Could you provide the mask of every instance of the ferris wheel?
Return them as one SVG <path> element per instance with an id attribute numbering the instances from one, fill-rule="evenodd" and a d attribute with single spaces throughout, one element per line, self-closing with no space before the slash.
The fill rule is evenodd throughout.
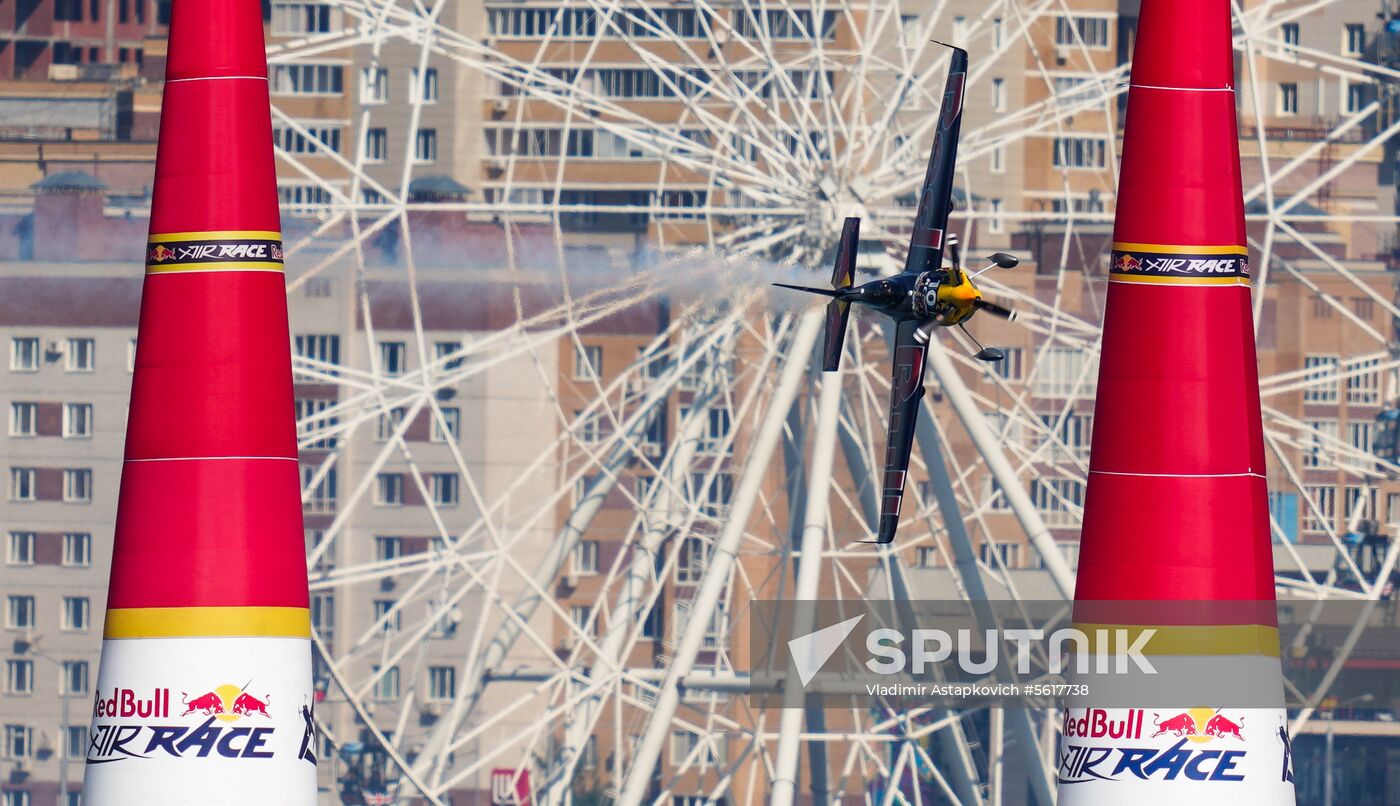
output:
<path id="1" fill-rule="evenodd" d="M 351 796 L 447 800 L 455 790 L 488 790 L 503 804 L 528 792 L 535 802 L 789 803 L 797 788 L 831 801 L 1008 803 L 1018 791 L 1050 803 L 1056 716 L 874 710 L 815 716 L 750 708 L 744 664 L 752 604 L 761 600 L 899 598 L 930 568 L 946 568 L 955 584 L 924 596 L 1071 596 L 1074 537 L 1082 508 L 1121 97 L 1127 88 L 1115 4 L 1038 0 L 979 3 L 777 2 L 625 4 L 601 1 L 473 6 L 340 0 L 336 27 L 272 45 L 273 68 L 344 56 L 363 100 L 390 65 L 415 76 L 405 104 L 356 104 L 349 155 L 274 91 L 274 120 L 298 136 L 279 144 L 280 171 L 317 188 L 291 209 L 316 221 L 287 251 L 294 329 L 318 316 L 344 328 L 344 349 L 298 343 L 297 378 L 324 391 L 299 411 L 307 510 L 318 526 L 308 547 L 325 700 L 317 713 L 339 750 L 335 769 Z M 1282 593 L 1376 602 L 1397 561 L 1393 547 L 1368 563 L 1347 538 L 1386 518 L 1394 458 L 1370 431 L 1306 415 L 1309 407 L 1342 405 L 1369 423 L 1397 393 L 1393 290 L 1376 261 L 1337 248 L 1337 236 L 1387 243 L 1396 217 L 1326 193 L 1346 172 L 1379 159 L 1400 124 L 1386 119 L 1385 84 L 1396 72 L 1355 52 L 1330 53 L 1298 41 L 1297 25 L 1328 4 L 1256 3 L 1236 7 L 1246 177 L 1259 321 L 1304 298 L 1335 315 L 1338 346 L 1316 360 L 1279 356 L 1262 377 Z M 881 329 L 858 322 L 840 376 L 810 372 L 821 317 L 755 290 L 823 265 L 847 214 L 865 219 L 864 271 L 888 271 L 901 257 L 948 60 L 938 38 L 972 51 L 956 222 L 965 244 L 1020 250 L 1039 272 L 989 277 L 988 287 L 1022 309 L 1018 323 L 976 333 L 1011 347 L 1001 370 L 979 367 L 958 338 L 929 351 L 934 400 L 918 438 L 913 511 L 888 554 L 857 544 L 872 528 L 887 386 Z M 1352 90 L 1306 142 L 1278 145 L 1273 94 L 1280 74 L 1337 78 Z M 431 121 L 451 99 L 459 129 L 454 178 L 426 163 L 448 150 Z M 1003 746 L 1019 746 L 1025 781 L 1001 781 Z M 374 131 L 402 132 L 400 159 L 384 159 Z M 474 232 L 470 253 L 443 249 L 453 228 Z"/>

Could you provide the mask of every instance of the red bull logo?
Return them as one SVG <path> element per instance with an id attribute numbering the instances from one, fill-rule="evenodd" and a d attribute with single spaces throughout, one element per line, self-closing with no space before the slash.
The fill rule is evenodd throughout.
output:
<path id="1" fill-rule="evenodd" d="M 229 684 L 223 684 L 210 691 L 191 698 L 188 694 L 182 692 L 182 701 L 186 708 L 179 716 L 185 716 L 197 712 L 205 716 L 211 716 L 223 722 L 233 722 L 245 716 L 260 715 L 266 718 L 270 718 L 267 708 L 270 701 L 270 694 L 260 699 L 247 692 L 246 686 L 240 687 Z"/>
<path id="2" fill-rule="evenodd" d="M 1237 739 L 1243 740 L 1241 729 L 1244 718 L 1240 717 L 1239 723 L 1234 722 L 1219 713 L 1209 719 L 1204 731 L 1205 736 L 1232 736 Z"/>
<path id="3" fill-rule="evenodd" d="M 1194 708 L 1163 719 L 1155 713 L 1153 722 L 1157 729 L 1150 738 L 1169 733 L 1177 737 L 1186 737 L 1195 743 L 1204 743 L 1218 737 L 1230 736 L 1243 741 L 1242 729 L 1243 717 L 1237 722 L 1230 720 L 1217 709 L 1203 708 Z"/>
<path id="4" fill-rule="evenodd" d="M 156 244 L 148 250 L 147 263 L 158 263 L 168 261 L 173 259 L 177 256 L 174 251 L 163 244 Z"/>
<path id="5" fill-rule="evenodd" d="M 1114 261 L 1113 270 L 1121 272 L 1129 272 L 1141 270 L 1142 265 L 1142 261 L 1130 254 L 1123 253 Z"/>

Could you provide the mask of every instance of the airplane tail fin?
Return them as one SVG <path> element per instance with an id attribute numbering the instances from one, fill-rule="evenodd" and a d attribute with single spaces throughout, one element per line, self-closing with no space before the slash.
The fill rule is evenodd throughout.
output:
<path id="1" fill-rule="evenodd" d="M 825 338 L 823 356 L 823 371 L 833 372 L 838 370 L 850 311 L 850 302 L 838 297 L 828 304 L 826 314 Z M 859 233 L 860 217 L 849 217 L 845 219 L 833 269 L 832 284 L 837 293 L 853 285 Z"/>

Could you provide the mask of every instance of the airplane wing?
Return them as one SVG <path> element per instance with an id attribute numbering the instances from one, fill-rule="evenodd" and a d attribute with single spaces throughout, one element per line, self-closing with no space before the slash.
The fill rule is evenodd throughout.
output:
<path id="1" fill-rule="evenodd" d="M 928 336 L 919 330 L 920 325 L 915 319 L 898 322 L 893 354 L 892 388 L 882 488 L 881 509 L 877 543 L 892 543 L 898 527 L 902 501 L 920 404 L 924 394 L 924 375 Z"/>
<path id="2" fill-rule="evenodd" d="M 959 138 L 965 83 L 968 67 L 968 52 L 954 46 L 933 145 L 921 191 L 904 271 L 918 273 L 941 268 L 947 223 L 951 210 L 951 197 Z"/>

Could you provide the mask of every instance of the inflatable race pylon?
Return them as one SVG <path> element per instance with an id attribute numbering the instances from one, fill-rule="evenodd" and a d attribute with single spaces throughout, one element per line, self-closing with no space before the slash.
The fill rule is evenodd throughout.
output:
<path id="1" fill-rule="evenodd" d="M 142 302 L 102 652 L 83 793 L 87 806 L 187 804 L 314 804 L 317 790 L 308 599 L 286 305 L 261 8 L 254 0 L 203 0 L 175 4 L 171 24 Z"/>
<path id="2" fill-rule="evenodd" d="M 1143 0 L 1131 75 L 1076 594 L 1075 620 L 1082 629 L 1154 630 L 1146 651 L 1162 690 L 1189 691 L 1182 702 L 1162 702 L 1159 691 L 1141 691 L 1142 707 L 1093 707 L 1094 690 L 1067 709 L 1057 760 L 1059 806 L 1166 805 L 1291 806 L 1294 800 L 1277 631 L 1266 477 L 1237 134 L 1231 14 L 1228 0 Z"/>

